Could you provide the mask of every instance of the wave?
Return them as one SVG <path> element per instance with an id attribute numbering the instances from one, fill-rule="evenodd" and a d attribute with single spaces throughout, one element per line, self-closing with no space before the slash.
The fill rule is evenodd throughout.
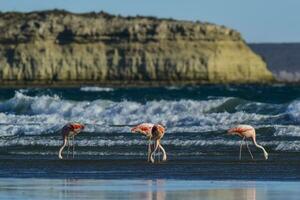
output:
<path id="1" fill-rule="evenodd" d="M 101 132 L 105 133 L 122 132 L 129 132 L 130 124 L 138 124 L 144 122 L 161 123 L 166 125 L 169 133 L 178 132 L 196 132 L 225 130 L 236 124 L 243 123 L 248 123 L 257 126 L 274 123 L 281 120 L 281 116 L 247 112 L 248 104 L 245 100 L 228 97 L 221 97 L 213 99 L 203 100 L 157 100 L 149 101 L 144 103 L 124 100 L 117 102 L 108 100 L 80 101 L 76 101 L 66 100 L 56 95 L 29 96 L 19 91 L 12 98 L 0 103 L 0 135 L 27 135 L 51 133 L 56 132 L 66 123 L 70 121 L 75 121 L 87 124 L 87 132 Z M 109 125 L 121 125 L 129 125 L 122 127 L 114 127 Z M 245 110 L 241 109 L 244 105 Z M 262 107 L 266 107 L 263 103 Z"/>
<path id="2" fill-rule="evenodd" d="M 186 114 L 188 119 L 192 120 L 192 115 L 197 115 L 208 112 L 212 109 L 221 105 L 228 99 L 224 98 L 215 100 L 201 101 L 188 100 L 172 101 L 160 100 L 162 101 L 150 101 L 144 104 L 139 102 L 127 101 L 115 102 L 107 100 L 83 101 L 76 101 L 64 100 L 54 94 L 54 96 L 44 95 L 31 97 L 17 91 L 14 97 L 4 102 L 0 103 L 0 112 L 6 113 L 5 114 L 0 122 L 18 122 L 21 120 L 15 118 L 26 116 L 35 122 L 37 121 L 32 118 L 39 118 L 42 114 L 42 117 L 49 116 L 48 122 L 66 120 L 82 121 L 87 123 L 108 124 L 135 124 L 144 121 L 162 121 L 171 123 L 178 120 L 182 121 L 182 117 Z M 45 119 L 39 121 L 44 123 Z"/>
<path id="3" fill-rule="evenodd" d="M 300 121 L 300 101 L 298 100 L 296 100 L 294 101 L 288 105 L 287 109 L 286 111 L 292 120 L 299 123 Z"/>
<path id="4" fill-rule="evenodd" d="M 81 86 L 80 91 L 89 92 L 110 92 L 115 90 L 113 88 L 101 87 L 94 87 L 90 86 L 88 87 L 82 87 Z"/>
<path id="5" fill-rule="evenodd" d="M 215 149 L 216 153 L 218 150 L 216 149 L 224 150 L 224 148 L 228 150 L 233 150 L 238 149 L 240 144 L 240 140 L 225 139 L 211 139 L 207 140 L 203 139 L 162 139 L 162 144 L 165 148 L 170 149 L 171 147 L 186 148 L 179 151 L 182 153 L 186 153 L 192 149 L 190 148 L 195 148 L 199 150 L 207 150 L 207 148 Z M 112 152 L 119 151 L 126 151 L 119 147 L 127 147 L 126 152 L 131 151 L 138 150 L 134 147 L 139 146 L 143 147 L 137 151 L 144 150 L 148 142 L 143 139 L 132 139 L 128 140 L 124 139 L 76 139 L 75 141 L 77 150 L 80 151 L 81 148 L 90 148 L 90 152 L 94 147 L 96 151 Z M 8 140 L 0 139 L 0 144 L 1 148 L 14 147 L 18 147 L 15 149 L 20 149 L 20 147 L 30 147 L 32 151 L 32 147 L 36 147 L 41 146 L 45 151 L 45 147 L 53 147 L 57 148 L 62 145 L 62 141 L 56 138 L 37 138 L 28 137 L 24 138 L 19 138 L 11 140 L 9 138 Z M 258 143 L 264 146 L 267 150 L 284 151 L 300 151 L 300 141 L 284 141 L 258 141 Z M 256 149 L 255 148 L 250 141 L 250 145 L 252 149 Z M 9 148 L 13 151 L 14 151 L 14 148 Z M 105 149 L 110 147 L 112 149 Z M 98 149 L 103 147 L 104 149 Z"/>
<path id="6" fill-rule="evenodd" d="M 286 126 L 278 125 L 274 125 L 272 126 L 275 130 L 275 131 L 273 135 L 276 136 L 289 136 L 300 137 L 300 126 L 292 125 L 284 125 Z"/>
<path id="7" fill-rule="evenodd" d="M 281 141 L 277 143 L 275 150 L 278 151 L 300 151 L 300 141 Z"/>

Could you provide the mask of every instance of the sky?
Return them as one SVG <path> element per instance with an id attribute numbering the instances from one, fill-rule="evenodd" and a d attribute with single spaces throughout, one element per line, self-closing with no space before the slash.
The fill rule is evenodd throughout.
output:
<path id="1" fill-rule="evenodd" d="M 252 43 L 271 42 L 300 42 L 300 0 L 209 0 L 0 0 L 0 12 L 15 11 L 19 11 L 26 12 L 40 10 L 47 10 L 57 8 L 79 13 L 93 11 L 104 11 L 113 14 L 120 14 L 124 16 L 129 16 L 141 15 L 152 16 L 185 20 L 209 22 L 229 27 L 241 32 L 245 40 Z"/>

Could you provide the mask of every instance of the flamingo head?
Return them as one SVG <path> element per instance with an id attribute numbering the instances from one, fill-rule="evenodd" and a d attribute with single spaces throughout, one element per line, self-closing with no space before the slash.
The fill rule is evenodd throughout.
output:
<path id="1" fill-rule="evenodd" d="M 264 152 L 264 156 L 267 161 L 268 158 L 268 153 L 266 152 Z"/>

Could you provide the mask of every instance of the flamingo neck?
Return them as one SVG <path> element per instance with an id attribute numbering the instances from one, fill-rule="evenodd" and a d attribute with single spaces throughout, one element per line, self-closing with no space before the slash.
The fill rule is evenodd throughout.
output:
<path id="1" fill-rule="evenodd" d="M 253 142 L 255 146 L 263 150 L 264 154 L 267 160 L 268 154 L 267 152 L 264 148 L 264 147 L 258 144 L 257 143 L 255 138 L 253 138 Z"/>

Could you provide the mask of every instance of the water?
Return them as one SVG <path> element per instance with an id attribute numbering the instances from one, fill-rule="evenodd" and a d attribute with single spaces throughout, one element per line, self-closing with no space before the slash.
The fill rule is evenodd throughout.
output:
<path id="1" fill-rule="evenodd" d="M 300 87 L 280 85 L 267 86 L 251 85 L 238 86 L 228 85 L 204 85 L 206 86 L 143 88 L 110 88 L 90 87 L 70 88 L 0 89 L 0 177 L 33 178 L 86 178 L 109 179 L 173 179 L 222 180 L 300 180 Z M 130 133 L 130 128 L 134 125 L 143 122 L 162 123 L 168 128 L 162 143 L 168 154 L 168 162 L 153 164 L 146 163 L 147 142 L 145 138 L 140 135 L 134 135 Z M 226 130 L 237 124 L 251 124 L 257 129 L 257 142 L 264 146 L 269 153 L 269 160 L 264 160 L 263 153 L 252 145 L 250 146 L 255 158 L 253 162 L 245 147 L 242 155 L 243 161 L 238 160 L 240 137 L 226 135 Z M 66 122 L 77 121 L 86 124 L 86 130 L 76 137 L 75 159 L 70 154 L 67 160 L 58 160 L 57 152 L 62 143 L 62 138 L 59 131 Z"/>
<path id="2" fill-rule="evenodd" d="M 178 180 L 166 180 L 162 179 L 154 180 L 115 180 L 67 179 L 6 179 L 0 179 L 0 199 L 40 200 L 57 199 L 120 199 L 129 199 L 150 200 L 154 199 L 161 200 L 179 200 L 183 199 L 190 200 L 199 199 L 204 200 L 227 199 L 239 200 L 242 199 L 250 200 L 261 199 L 280 200 L 284 199 L 295 200 L 299 200 L 299 182 L 287 182 L 267 181 L 263 182 L 249 181 L 210 181 Z"/>

